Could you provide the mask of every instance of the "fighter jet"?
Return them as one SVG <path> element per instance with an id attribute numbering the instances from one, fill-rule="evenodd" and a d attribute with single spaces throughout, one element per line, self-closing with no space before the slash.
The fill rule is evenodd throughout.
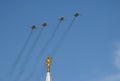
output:
<path id="1" fill-rule="evenodd" d="M 75 13 L 74 16 L 77 17 L 79 16 L 79 13 Z"/>
<path id="2" fill-rule="evenodd" d="M 37 27 L 34 25 L 30 28 L 35 29 Z"/>
<path id="3" fill-rule="evenodd" d="M 43 27 L 47 26 L 47 23 L 43 23 L 42 25 Z"/>
<path id="4" fill-rule="evenodd" d="M 60 21 L 63 21 L 64 19 L 64 17 L 59 18 Z"/>

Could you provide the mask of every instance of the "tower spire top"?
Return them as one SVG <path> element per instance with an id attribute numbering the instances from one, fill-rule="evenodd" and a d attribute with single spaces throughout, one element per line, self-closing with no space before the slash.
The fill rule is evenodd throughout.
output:
<path id="1" fill-rule="evenodd" d="M 47 57 L 46 61 L 47 71 L 48 72 L 50 72 L 51 61 L 52 61 L 51 57 L 49 57 L 51 56 Z"/>
<path id="2" fill-rule="evenodd" d="M 51 81 L 50 70 L 51 61 L 52 61 L 51 57 L 49 57 L 51 56 L 47 57 L 46 61 L 47 71 L 46 81 Z"/>

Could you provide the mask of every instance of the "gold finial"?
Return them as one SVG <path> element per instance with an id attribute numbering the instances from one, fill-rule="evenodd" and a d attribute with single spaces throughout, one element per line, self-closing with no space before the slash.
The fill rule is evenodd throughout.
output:
<path id="1" fill-rule="evenodd" d="M 51 62 L 51 57 L 47 57 L 46 61 L 47 71 L 48 72 L 50 72 L 50 68 Z"/>

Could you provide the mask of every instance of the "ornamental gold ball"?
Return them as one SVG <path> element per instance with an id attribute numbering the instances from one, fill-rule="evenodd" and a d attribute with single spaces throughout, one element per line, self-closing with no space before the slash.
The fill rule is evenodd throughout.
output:
<path id="1" fill-rule="evenodd" d="M 46 60 L 46 64 L 48 71 L 49 72 L 50 72 L 50 68 L 51 62 L 51 57 L 48 57 Z"/>
<path id="2" fill-rule="evenodd" d="M 51 57 L 48 57 L 46 60 L 46 64 L 51 64 Z"/>

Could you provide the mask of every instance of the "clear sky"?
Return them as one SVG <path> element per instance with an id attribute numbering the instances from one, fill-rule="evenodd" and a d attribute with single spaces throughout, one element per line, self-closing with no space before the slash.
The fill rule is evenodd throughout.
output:
<path id="1" fill-rule="evenodd" d="M 57 51 L 52 57 L 53 60 L 51 68 L 52 81 L 120 81 L 120 0 L 50 0 L 0 0 L 0 81 L 15 81 L 18 75 L 18 71 L 22 69 L 18 67 L 23 64 L 24 56 L 28 51 L 37 35 L 39 30 L 39 27 L 35 30 L 30 41 L 14 74 L 9 74 L 17 57 L 20 50 L 24 44 L 30 32 L 30 26 L 34 24 L 40 27 L 43 22 L 47 22 L 48 26 L 44 30 L 40 40 L 39 41 L 33 52 L 22 76 L 18 81 L 25 81 L 32 71 L 34 71 L 33 75 L 29 81 L 45 81 L 46 72 L 45 59 L 48 55 L 51 55 L 52 50 L 55 49 L 56 43 L 57 45 L 58 40 L 62 35 L 66 28 L 70 23 L 72 19 L 75 12 L 78 12 L 82 15 L 76 19 L 71 29 L 68 33 L 64 40 Z M 58 22 L 58 17 L 65 16 L 65 21 L 61 23 L 60 27 L 54 38 L 46 50 L 42 59 L 39 63 L 35 70 L 31 70 L 36 60 L 37 56 L 44 45 L 51 35 L 55 27 Z"/>

